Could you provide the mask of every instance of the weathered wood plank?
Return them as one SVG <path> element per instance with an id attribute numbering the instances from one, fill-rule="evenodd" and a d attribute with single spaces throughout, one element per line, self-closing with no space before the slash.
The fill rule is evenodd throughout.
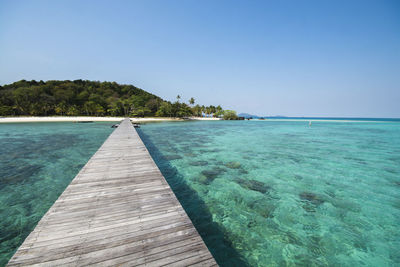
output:
<path id="1" fill-rule="evenodd" d="M 169 264 L 181 266 L 195 264 L 206 266 L 216 266 L 215 261 L 166 181 L 152 159 L 143 143 L 127 118 L 110 136 L 82 169 L 41 220 L 8 263 L 9 266 L 86 266 L 90 265 L 107 266 L 125 265 L 134 266 L 140 265 L 153 266 Z"/>
<path id="2" fill-rule="evenodd" d="M 184 224 L 188 222 L 176 222 L 175 216 L 169 216 L 171 217 L 162 218 L 154 221 L 150 224 L 146 224 L 139 228 L 137 224 L 132 224 L 127 227 L 124 225 L 111 228 L 107 229 L 101 229 L 97 231 L 90 231 L 85 235 L 85 239 L 87 240 L 94 239 L 92 240 L 108 238 L 122 234 L 127 235 L 132 234 L 136 234 L 139 232 L 145 233 L 147 230 L 152 231 L 157 228 L 165 226 L 172 227 L 176 225 Z M 44 246 L 53 246 L 59 244 L 61 246 L 69 242 L 74 243 L 76 239 L 81 239 L 82 235 L 76 235 L 74 232 L 73 234 L 66 236 L 61 239 L 59 238 L 47 240 L 42 240 L 30 243 L 26 241 L 19 249 L 24 249 L 33 247 Z"/>

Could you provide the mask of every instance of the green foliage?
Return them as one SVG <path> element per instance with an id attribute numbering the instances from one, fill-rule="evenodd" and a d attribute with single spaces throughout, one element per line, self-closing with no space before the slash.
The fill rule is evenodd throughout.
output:
<path id="1" fill-rule="evenodd" d="M 202 109 L 200 105 L 197 105 L 192 108 L 193 115 L 198 117 L 202 116 Z"/>
<path id="2" fill-rule="evenodd" d="M 187 104 L 183 103 L 179 103 L 179 104 L 176 108 L 175 118 L 176 117 L 180 117 L 180 118 L 184 117 L 188 117 L 192 116 L 192 111 L 190 107 Z"/>
<path id="3" fill-rule="evenodd" d="M 168 102 L 163 102 L 160 107 L 156 113 L 156 116 L 163 117 L 172 117 L 172 105 Z"/>
<path id="4" fill-rule="evenodd" d="M 235 111 L 231 110 L 225 110 L 223 115 L 223 119 L 226 120 L 237 120 L 238 118 L 238 117 Z"/>
<path id="5" fill-rule="evenodd" d="M 191 105 L 194 105 L 195 101 L 195 100 L 192 96 L 189 101 L 190 106 Z"/>
<path id="6" fill-rule="evenodd" d="M 156 116 L 165 117 L 178 117 L 182 118 L 183 117 L 188 117 L 193 115 L 193 110 L 186 104 L 177 101 L 173 103 L 167 102 L 162 103 L 159 109 L 156 114 Z"/>
<path id="7" fill-rule="evenodd" d="M 90 115 L 91 116 L 141 116 L 180 117 L 201 116 L 205 113 L 208 116 L 221 117 L 225 114 L 221 106 L 207 106 L 194 105 L 196 100 L 192 97 L 187 104 L 180 102 L 181 96 L 177 95 L 177 100 L 173 103 L 164 100 L 157 96 L 131 85 L 121 85 L 114 82 L 103 82 L 83 80 L 73 80 L 58 81 L 52 80 L 44 82 L 22 80 L 8 85 L 0 86 L 0 116 L 15 116 L 20 115 L 43 116 L 53 115 L 68 116 Z"/>
<path id="8" fill-rule="evenodd" d="M 156 96 L 134 86 L 130 85 L 120 85 L 114 82 L 103 82 L 78 80 L 72 81 L 55 81 L 39 82 L 22 80 L 11 84 L 0 87 L 0 115 L 4 116 L 9 115 L 33 115 L 37 116 L 56 115 L 68 115 L 72 116 L 83 115 L 102 116 L 106 115 L 117 116 L 126 116 L 132 114 L 136 114 L 139 116 L 154 116 L 163 100 Z"/>
<path id="9" fill-rule="evenodd" d="M 14 112 L 13 108 L 9 106 L 0 106 L 0 116 L 4 116 L 13 114 Z"/>
<path id="10" fill-rule="evenodd" d="M 223 117 L 224 113 L 224 111 L 220 105 L 219 104 L 216 108 L 216 112 L 214 113 L 214 117 Z"/>

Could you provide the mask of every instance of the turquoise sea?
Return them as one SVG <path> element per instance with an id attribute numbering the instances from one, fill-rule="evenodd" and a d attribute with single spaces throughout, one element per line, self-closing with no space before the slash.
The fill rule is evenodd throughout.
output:
<path id="1" fill-rule="evenodd" d="M 15 251 L 33 229 L 41 218 L 52 205 L 65 188 L 105 140 L 112 131 L 110 127 L 113 123 L 17 123 L 13 124 L 0 124 L 0 262 L 0 266 L 4 266 Z"/>
<path id="2" fill-rule="evenodd" d="M 202 122 L 150 123 L 142 126 L 138 131 L 150 152 L 216 259 L 221 266 L 400 266 L 400 133 L 400 122 L 335 122 L 313 122 L 311 127 L 304 121 L 204 121 Z M 110 123 L 75 124 L 71 123 L 0 124 L 0 266 L 4 265 L 15 250 L 86 162 L 111 132 Z"/>
<path id="3" fill-rule="evenodd" d="M 150 152 L 218 262 L 222 266 L 358 266 L 400 266 L 400 122 L 313 122 L 311 128 L 306 121 L 211 121 L 209 122 L 161 123 L 142 126 L 139 132 Z"/>

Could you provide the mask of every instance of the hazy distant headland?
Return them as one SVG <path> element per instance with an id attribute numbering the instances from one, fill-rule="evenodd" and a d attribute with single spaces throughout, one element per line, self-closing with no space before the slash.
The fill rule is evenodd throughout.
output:
<path id="1" fill-rule="evenodd" d="M 400 118 L 378 118 L 356 117 L 320 117 L 298 116 L 295 117 L 291 116 L 285 116 L 281 115 L 269 116 L 264 116 L 254 115 L 246 113 L 239 113 L 238 116 L 247 119 L 259 119 L 272 121 L 276 121 L 281 120 L 288 121 L 292 120 L 299 121 L 303 120 L 308 121 L 312 120 L 313 121 L 343 121 L 341 122 L 350 121 L 366 121 L 364 122 L 373 121 L 381 121 L 400 122 Z"/>
<path id="2" fill-rule="evenodd" d="M 178 118 L 195 116 L 220 117 L 227 119 L 237 119 L 236 112 L 229 110 L 223 110 L 221 106 L 207 106 L 196 104 L 195 99 L 192 97 L 187 104 L 181 101 L 179 94 L 175 102 L 167 101 L 144 90 L 131 85 L 119 84 L 115 82 L 105 82 L 82 80 L 76 80 L 72 81 L 68 80 L 60 81 L 55 80 L 45 81 L 30 81 L 22 80 L 8 85 L 0 86 L 0 116 L 103 116 L 126 117 L 174 117 Z"/>

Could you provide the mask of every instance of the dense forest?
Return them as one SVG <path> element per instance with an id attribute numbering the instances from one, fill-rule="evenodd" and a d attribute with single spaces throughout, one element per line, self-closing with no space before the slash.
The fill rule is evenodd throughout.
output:
<path id="1" fill-rule="evenodd" d="M 157 96 L 143 90 L 132 85 L 121 85 L 115 82 L 103 82 L 83 80 L 66 81 L 30 81 L 22 80 L 11 84 L 0 86 L 0 116 L 16 116 L 20 115 L 43 116 L 59 115 L 68 116 L 88 115 L 95 116 L 131 116 L 142 117 L 149 116 L 168 117 L 209 116 L 220 117 L 226 115 L 227 118 L 232 116 L 232 111 L 225 111 L 219 106 L 201 106 L 195 103 L 193 96 L 187 104 L 180 101 L 179 94 L 175 102 L 166 101 Z"/>

